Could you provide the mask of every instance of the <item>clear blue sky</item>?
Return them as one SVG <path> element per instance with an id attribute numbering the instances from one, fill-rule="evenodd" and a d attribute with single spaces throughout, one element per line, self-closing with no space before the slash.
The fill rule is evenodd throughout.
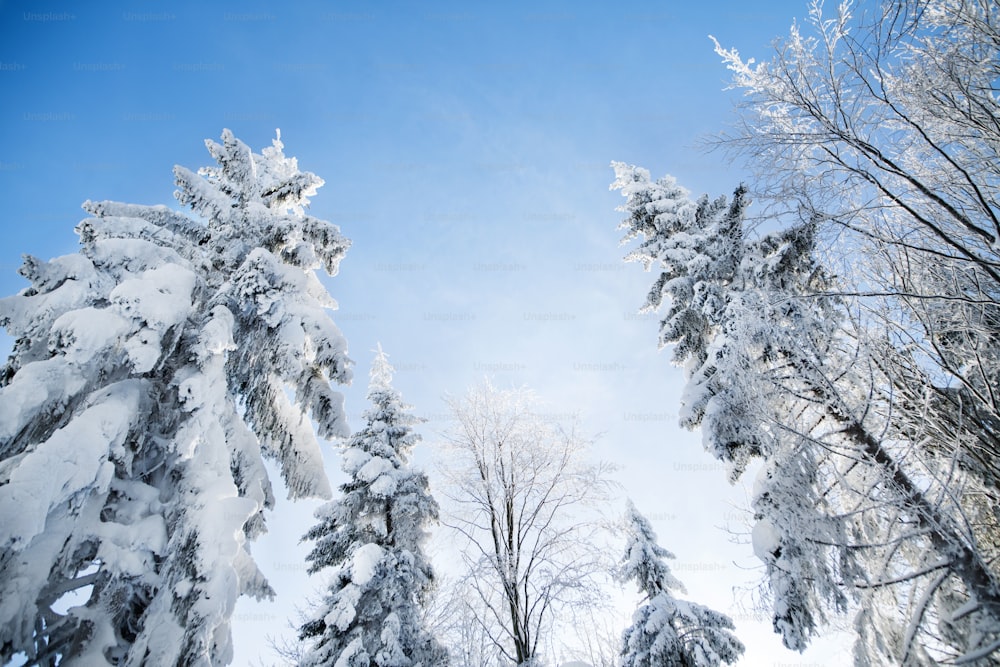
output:
<path id="1" fill-rule="evenodd" d="M 11 294 L 25 286 L 16 272 L 22 252 L 47 257 L 74 252 L 85 199 L 173 204 L 172 165 L 197 168 L 209 162 L 202 142 L 228 128 L 259 152 L 280 128 L 287 153 L 327 181 L 313 201 L 313 214 L 338 224 L 354 244 L 330 288 L 342 308 L 333 316 L 348 337 L 358 380 L 346 393 L 350 414 L 361 412 L 371 351 L 380 340 L 398 370 L 395 384 L 428 422 L 425 449 L 431 449 L 445 409 L 441 399 L 489 375 L 499 384 L 528 384 L 560 414 L 579 413 L 584 431 L 601 434 L 597 454 L 622 464 L 619 479 L 678 560 L 677 572 L 695 599 L 735 615 L 750 665 L 843 662 L 822 648 L 802 656 L 784 651 L 766 623 L 753 623 L 734 603 L 733 588 L 751 585 L 759 574 L 749 545 L 733 544 L 724 526 L 743 532 L 739 513 L 746 491 L 726 484 L 724 473 L 700 447 L 700 437 L 675 427 L 682 376 L 656 348 L 656 319 L 634 316 L 652 279 L 637 266 L 622 264 L 611 159 L 645 165 L 656 177 L 670 172 L 695 193 L 729 194 L 744 174 L 721 154 L 699 150 L 697 142 L 733 123 L 737 92 L 724 90 L 728 77 L 707 35 L 748 55 L 767 56 L 767 45 L 806 12 L 806 0 L 612 3 L 553 2 L 476 5 L 460 3 L 331 2 L 101 3 L 0 2 L 0 189 L 5 199 L 0 256 L 0 293 Z M 273 531 L 254 551 L 280 595 L 272 606 L 241 601 L 236 617 L 237 665 L 270 661 L 262 635 L 281 633 L 286 619 L 314 588 L 302 571 L 297 539 L 311 522 L 312 505 L 285 502 L 271 520 Z M 339 480 L 337 452 L 330 448 L 327 469 Z"/>

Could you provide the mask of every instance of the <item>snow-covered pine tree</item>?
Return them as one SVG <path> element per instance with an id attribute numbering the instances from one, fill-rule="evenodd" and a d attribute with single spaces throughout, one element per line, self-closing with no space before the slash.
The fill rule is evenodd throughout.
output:
<path id="1" fill-rule="evenodd" d="M 672 178 L 652 181 L 647 170 L 615 162 L 616 180 L 612 186 L 626 196 L 625 243 L 642 236 L 641 246 L 626 258 L 662 268 L 645 305 L 651 311 L 666 303 L 666 316 L 660 324 L 660 344 L 676 344 L 674 360 L 685 365 L 688 381 L 682 400 L 681 424 L 702 430 L 707 450 L 730 465 L 732 479 L 738 477 L 753 458 L 764 462 L 754 486 L 753 549 L 764 564 L 774 628 L 788 648 L 802 651 L 830 613 L 841 613 L 855 605 L 860 636 L 856 646 L 859 664 L 908 664 L 924 655 L 964 657 L 967 663 L 996 652 L 1000 646 L 1000 580 L 989 532 L 994 524 L 976 525 L 963 502 L 965 480 L 958 465 L 939 468 L 922 456 L 926 433 L 898 428 L 898 411 L 914 409 L 898 402 L 891 375 L 899 372 L 886 342 L 869 337 L 837 293 L 837 284 L 815 255 L 818 226 L 815 217 L 754 239 L 743 238 L 744 188 L 738 188 L 731 204 L 691 200 Z"/>
<path id="2" fill-rule="evenodd" d="M 816 453 L 791 436 L 791 430 L 771 427 L 783 412 L 790 425 L 802 411 L 787 401 L 786 380 L 792 375 L 780 353 L 792 349 L 812 360 L 823 357 L 836 321 L 829 299 L 796 300 L 794 274 L 818 281 L 812 286 L 820 290 L 823 275 L 808 264 L 813 234 L 808 226 L 747 243 L 743 237 L 745 188 L 738 188 L 730 204 L 723 196 L 711 202 L 705 195 L 695 202 L 671 176 L 652 181 L 648 170 L 615 162 L 615 185 L 627 198 L 624 243 L 642 237 L 642 244 L 626 256 L 626 261 L 641 261 L 647 270 L 657 263 L 661 270 L 643 306 L 648 310 L 666 308 L 660 327 L 660 346 L 674 345 L 673 361 L 684 365 L 688 379 L 679 416 L 685 428 L 702 428 L 706 450 L 730 465 L 730 479 L 737 479 L 755 457 L 771 459 L 773 468 L 785 473 L 764 478 L 755 488 L 755 544 L 768 569 L 768 585 L 774 601 L 774 626 L 789 648 L 801 650 L 822 621 L 825 603 L 842 610 L 847 602 L 837 583 L 853 576 L 851 551 L 839 559 L 827 553 L 843 528 L 824 516 L 818 504 Z"/>
<path id="3" fill-rule="evenodd" d="M 622 582 L 633 581 L 645 597 L 645 601 L 635 612 L 632 625 L 623 632 L 620 667 L 659 667 L 666 665 L 681 667 L 716 667 L 737 662 L 745 647 L 733 634 L 734 624 L 728 616 L 695 603 L 674 598 L 673 591 L 686 592 L 682 583 L 673 576 L 665 560 L 675 557 L 657 543 L 656 535 L 647 519 L 629 502 L 627 510 L 627 545 L 616 575 Z"/>
<path id="4" fill-rule="evenodd" d="M 365 426 L 351 437 L 344 449 L 342 467 L 350 478 L 340 488 L 342 495 L 316 511 L 319 522 L 302 538 L 316 542 L 308 557 L 310 574 L 331 568 L 333 575 L 322 603 L 300 630 L 300 638 L 310 643 L 299 664 L 310 667 L 433 667 L 447 663 L 447 653 L 425 627 L 423 608 L 434 582 L 432 567 L 423 550 L 428 525 L 438 518 L 438 505 L 430 493 L 426 475 L 410 466 L 409 454 L 421 437 L 412 428 L 422 420 L 412 415 L 391 383 L 393 370 L 380 346 L 372 364 Z"/>
<path id="5" fill-rule="evenodd" d="M 21 652 L 31 665 L 224 665 L 232 660 L 230 618 L 237 596 L 269 597 L 273 593 L 248 552 L 247 542 L 265 530 L 264 513 L 275 502 L 262 458 L 276 459 L 291 497 L 331 495 L 310 415 L 324 438 L 348 434 L 341 398 L 329 382 L 349 383 L 351 374 L 345 339 L 325 312 L 336 305 L 314 273 L 321 267 L 333 276 L 350 243 L 335 226 L 306 214 L 303 209 L 323 181 L 283 155 L 280 137 L 257 155 L 225 129 L 221 143 L 205 142 L 218 165 L 196 173 L 176 166 L 177 199 L 192 209 L 193 216 L 159 206 L 87 201 L 83 208 L 93 216 L 78 224 L 81 252 L 44 262 L 27 256 L 21 272 L 32 284 L 17 295 L 0 300 L 0 321 L 17 341 L 0 380 L 0 652 L 4 661 Z M 74 590 L 76 606 L 59 600 Z"/>

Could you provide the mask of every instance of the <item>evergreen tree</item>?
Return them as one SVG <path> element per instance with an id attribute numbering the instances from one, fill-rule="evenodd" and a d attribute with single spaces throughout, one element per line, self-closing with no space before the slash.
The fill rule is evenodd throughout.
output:
<path id="1" fill-rule="evenodd" d="M 438 505 L 429 492 L 427 476 L 410 467 L 409 454 L 421 437 L 412 428 L 420 420 L 412 415 L 391 383 L 392 369 L 380 347 L 372 365 L 368 399 L 372 406 L 365 412 L 366 426 L 351 437 L 344 450 L 342 467 L 350 479 L 340 487 L 342 496 L 317 510 L 318 523 L 304 536 L 316 544 L 308 556 L 310 574 L 332 567 L 333 577 L 323 603 L 300 629 L 300 638 L 311 642 L 299 664 L 311 667 L 430 667 L 446 663 L 446 652 L 424 627 L 423 608 L 434 582 L 433 570 L 423 550 L 427 525 L 438 518 Z"/>
<path id="2" fill-rule="evenodd" d="M 686 592 L 682 583 L 674 577 L 664 560 L 675 556 L 657 544 L 655 534 L 648 520 L 638 512 L 630 501 L 627 512 L 628 542 L 617 574 L 622 581 L 634 581 L 645 596 L 645 603 L 634 613 L 632 626 L 623 633 L 621 667 L 715 667 L 736 662 L 744 651 L 743 645 L 733 634 L 734 625 L 730 617 L 698 604 L 676 599 L 671 591 Z"/>
<path id="3" fill-rule="evenodd" d="M 934 654 L 981 659 L 1000 647 L 1000 579 L 990 538 L 996 524 L 975 522 L 965 489 L 974 480 L 962 474 L 963 463 L 975 475 L 981 470 L 974 460 L 954 459 L 944 468 L 922 455 L 930 431 L 898 417 L 900 411 L 914 415 L 924 405 L 938 410 L 931 391 L 919 391 L 918 380 L 891 350 L 893 341 L 870 337 L 814 251 L 819 222 L 813 219 L 752 239 L 742 238 L 744 188 L 738 188 L 730 206 L 695 203 L 669 179 L 652 182 L 646 170 L 615 163 L 616 187 L 627 197 L 626 241 L 643 236 L 642 246 L 628 257 L 663 267 L 646 304 L 651 310 L 669 302 L 661 326 L 661 345 L 676 344 L 675 360 L 685 364 L 688 377 L 680 416 L 685 427 L 702 429 L 707 450 L 728 464 L 735 479 L 755 457 L 763 462 L 753 490 L 753 549 L 763 562 L 774 627 L 788 648 L 802 651 L 830 613 L 858 608 L 858 664 L 907 663 Z M 914 405 L 900 404 L 898 397 L 914 396 Z M 908 394 L 893 386 L 906 377 Z"/>
<path id="4" fill-rule="evenodd" d="M 238 596 L 270 597 L 273 593 L 248 552 L 247 543 L 265 530 L 264 513 L 275 502 L 262 457 L 276 459 L 291 497 L 330 495 L 310 415 L 324 437 L 347 435 L 341 396 L 329 387 L 352 378 L 345 339 L 325 312 L 336 305 L 314 274 L 320 266 L 333 276 L 349 244 L 336 227 L 303 213 L 322 180 L 283 155 L 280 138 L 257 155 L 226 130 L 221 143 L 205 142 L 218 165 L 196 173 L 176 166 L 177 199 L 193 211 L 191 216 L 164 207 L 87 201 L 83 208 L 93 216 L 78 225 L 81 252 L 44 262 L 28 256 L 20 272 L 32 283 L 19 294 L 0 301 L 0 321 L 17 341 L 0 379 L 0 652 L 4 661 L 21 652 L 36 665 L 222 665 L 232 661 L 230 616 Z M 62 612 L 58 600 L 72 590 L 82 602 Z"/>

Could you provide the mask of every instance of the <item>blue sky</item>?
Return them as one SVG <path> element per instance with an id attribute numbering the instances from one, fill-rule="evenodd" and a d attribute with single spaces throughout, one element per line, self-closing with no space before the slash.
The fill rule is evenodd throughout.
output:
<path id="1" fill-rule="evenodd" d="M 641 164 L 658 176 L 669 172 L 695 193 L 728 194 L 745 174 L 722 154 L 699 149 L 699 142 L 734 122 L 738 92 L 724 90 L 728 77 L 708 37 L 766 59 L 767 45 L 807 11 L 805 0 L 617 3 L 556 2 L 495 4 L 359 2 L 221 3 L 108 2 L 90 5 L 0 1 L 0 189 L 6 201 L 0 255 L 0 291 L 10 295 L 25 285 L 16 272 L 22 252 L 47 257 L 73 252 L 84 199 L 173 204 L 172 165 L 196 169 L 209 161 L 202 141 L 228 128 L 259 152 L 280 128 L 287 153 L 327 181 L 313 201 L 312 214 L 338 224 L 354 244 L 328 288 L 341 304 L 334 318 L 346 334 L 358 369 L 346 403 L 357 426 L 373 348 L 380 341 L 398 369 L 395 385 L 429 422 L 423 431 L 428 452 L 444 422 L 444 394 L 457 394 L 489 374 L 499 384 L 534 387 L 556 414 L 578 413 L 584 431 L 600 434 L 596 455 L 620 463 L 619 480 L 678 558 L 676 570 L 694 599 L 736 616 L 748 665 L 841 663 L 826 643 L 802 656 L 785 651 L 766 623 L 754 623 L 736 603 L 759 575 L 751 549 L 723 528 L 741 532 L 746 489 L 731 485 L 694 435 L 675 427 L 683 377 L 656 348 L 656 318 L 634 315 L 653 279 L 638 266 L 622 264 L 611 159 Z M 263 635 L 277 634 L 315 586 L 303 573 L 298 538 L 311 522 L 312 504 L 282 502 L 255 553 L 280 594 L 275 604 L 240 603 L 236 615 L 237 665 L 271 661 Z M 339 480 L 337 452 L 329 448 L 328 469 Z"/>

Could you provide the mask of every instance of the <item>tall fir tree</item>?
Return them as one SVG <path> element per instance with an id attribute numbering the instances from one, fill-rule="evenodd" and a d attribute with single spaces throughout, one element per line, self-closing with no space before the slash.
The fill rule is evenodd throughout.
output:
<path id="1" fill-rule="evenodd" d="M 763 463 L 753 487 L 753 550 L 763 563 L 774 628 L 788 648 L 803 651 L 831 615 L 857 608 L 858 664 L 927 664 L 933 654 L 977 660 L 1000 648 L 1000 583 L 989 535 L 993 525 L 972 523 L 964 486 L 971 481 L 953 459 L 943 468 L 921 455 L 927 438 L 917 429 L 898 428 L 898 412 L 913 409 L 894 383 L 902 377 L 890 340 L 867 335 L 862 318 L 848 308 L 850 295 L 819 259 L 816 244 L 822 220 L 812 218 L 752 239 L 743 237 L 745 189 L 739 187 L 731 203 L 692 202 L 670 177 L 653 181 L 646 170 L 615 162 L 616 187 L 626 197 L 625 242 L 641 237 L 641 246 L 627 257 L 662 269 L 645 303 L 650 310 L 669 304 L 660 328 L 660 345 L 675 344 L 675 360 L 685 365 L 688 377 L 680 411 L 683 426 L 702 429 L 706 449 L 728 464 L 735 480 L 755 458 Z M 935 406 L 930 393 L 920 390 L 916 405 Z"/>
<path id="2" fill-rule="evenodd" d="M 317 510 L 318 523 L 303 537 L 316 543 L 308 557 L 311 574 L 331 567 L 334 575 L 322 603 L 300 630 L 300 638 L 310 643 L 300 662 L 304 667 L 430 667 L 447 663 L 447 653 L 425 627 L 423 611 L 434 582 L 432 567 L 423 549 L 429 523 L 438 519 L 438 505 L 429 492 L 427 475 L 410 467 L 409 454 L 421 437 L 412 428 L 421 420 L 410 413 L 391 383 L 393 370 L 380 346 L 372 366 L 368 397 L 371 407 L 365 412 L 366 426 L 351 437 L 344 450 L 342 468 L 349 478 L 340 488 L 342 496 Z"/>
<path id="3" fill-rule="evenodd" d="M 655 533 L 647 519 L 629 502 L 627 511 L 628 539 L 623 559 L 616 574 L 623 581 L 634 581 L 646 600 L 633 615 L 633 624 L 623 632 L 620 667 L 716 667 L 737 662 L 745 648 L 732 632 L 735 626 L 729 617 L 704 606 L 675 598 L 672 591 L 686 592 L 682 583 L 674 577 L 664 559 L 673 559 L 674 555 L 657 544 Z"/>
<path id="4" fill-rule="evenodd" d="M 265 530 L 264 511 L 275 503 L 262 458 L 276 459 L 291 497 L 331 495 L 310 415 L 324 438 L 348 434 L 341 397 L 329 384 L 350 382 L 351 373 L 345 340 L 326 312 L 337 305 L 315 275 L 320 267 L 333 276 L 350 243 L 335 226 L 306 214 L 304 208 L 323 181 L 284 155 L 280 137 L 258 155 L 226 130 L 221 143 L 205 142 L 218 165 L 195 172 L 176 166 L 177 199 L 193 211 L 189 215 L 164 207 L 87 201 L 83 208 L 93 216 L 78 225 L 81 252 L 47 261 L 27 256 L 20 273 L 32 283 L 18 295 L 0 300 L 0 321 L 17 341 L 0 378 L 0 652 L 4 661 L 21 652 L 31 665 L 224 665 L 232 660 L 230 619 L 237 596 L 269 597 L 274 594 L 249 553 L 247 543 Z M 76 591 L 78 604 L 67 609 L 59 598 Z"/>

